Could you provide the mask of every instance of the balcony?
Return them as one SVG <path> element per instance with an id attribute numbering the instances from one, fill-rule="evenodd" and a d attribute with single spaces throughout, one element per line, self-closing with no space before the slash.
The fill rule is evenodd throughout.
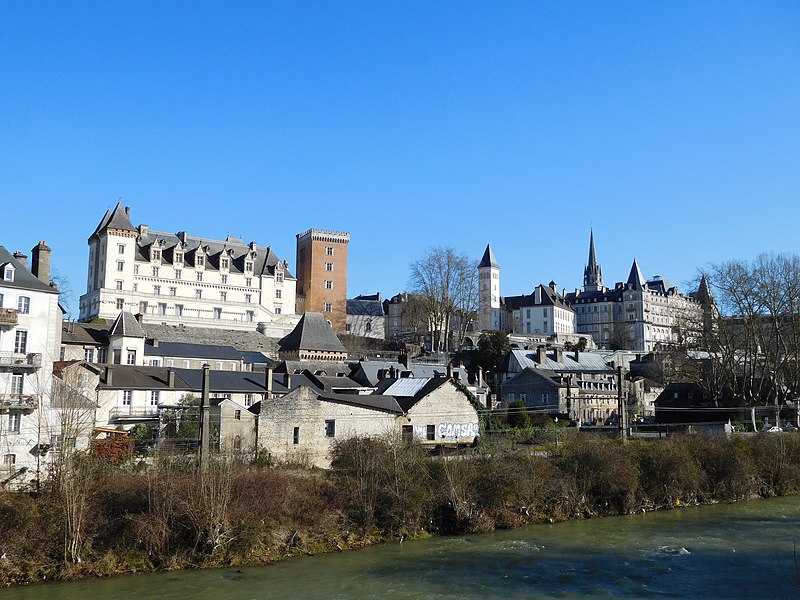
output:
<path id="1" fill-rule="evenodd" d="M 42 354 L 38 353 L 26 353 L 0 352 L 0 369 L 15 368 L 20 368 L 30 370 L 40 368 L 42 363 Z"/>
<path id="2" fill-rule="evenodd" d="M 13 408 L 28 410 L 32 410 L 36 408 L 37 404 L 37 395 L 7 394 L 0 394 L 0 408 L 6 409 Z"/>
<path id="3" fill-rule="evenodd" d="M 18 310 L 10 308 L 0 308 L 0 326 L 14 326 L 18 324 Z"/>
<path id="4" fill-rule="evenodd" d="M 159 420 L 159 414 L 157 409 L 148 409 L 144 410 L 140 409 L 120 408 L 110 409 L 109 416 L 109 421 L 130 421 L 153 420 Z"/>

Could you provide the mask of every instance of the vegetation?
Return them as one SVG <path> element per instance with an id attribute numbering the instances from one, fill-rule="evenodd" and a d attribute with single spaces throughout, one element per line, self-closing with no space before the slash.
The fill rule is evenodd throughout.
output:
<path id="1" fill-rule="evenodd" d="M 0 493 L 0 585 L 170 569 L 266 564 L 288 556 L 341 550 L 389 539 L 447 533 L 480 532 L 526 524 L 672 508 L 686 504 L 739 500 L 800 492 L 800 435 L 768 435 L 729 439 L 691 435 L 622 444 L 613 438 L 579 433 L 564 438 L 555 451 L 541 452 L 502 436 L 500 441 L 443 457 L 431 456 L 420 446 L 395 438 L 352 438 L 336 445 L 331 471 L 312 471 L 273 466 L 267 455 L 250 464 L 219 458 L 200 472 L 192 456 L 157 456 L 148 466 L 133 460 L 115 462 L 80 453 L 61 462 L 61 471 L 40 494 Z"/>

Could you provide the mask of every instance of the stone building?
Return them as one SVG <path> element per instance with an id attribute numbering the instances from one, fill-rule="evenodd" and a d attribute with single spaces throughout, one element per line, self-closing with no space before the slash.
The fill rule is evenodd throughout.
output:
<path id="1" fill-rule="evenodd" d="M 296 327 L 286 336 L 278 342 L 279 350 L 279 358 L 284 361 L 344 362 L 347 358 L 347 351 L 334 332 L 330 324 L 321 313 L 306 312 L 301 318 Z"/>
<path id="2" fill-rule="evenodd" d="M 260 329 L 263 333 L 279 336 L 289 331 L 297 321 L 295 314 L 295 279 L 289 270 L 287 262 L 279 259 L 272 249 L 229 236 L 223 241 L 189 235 L 185 232 L 172 233 L 153 230 L 146 225 L 132 226 L 129 209 L 119 202 L 113 210 L 107 211 L 88 240 L 89 258 L 87 290 L 80 300 L 80 321 L 90 321 L 97 318 L 114 319 L 122 309 L 142 316 L 142 322 L 246 330 Z"/>
<path id="3" fill-rule="evenodd" d="M 347 315 L 346 332 L 351 335 L 380 339 L 386 339 L 386 320 L 384 304 L 381 293 L 373 295 L 360 295 L 355 298 L 347 300 Z"/>
<path id="4" fill-rule="evenodd" d="M 346 332 L 347 275 L 348 247 L 350 239 L 349 233 L 312 229 L 297 235 L 297 313 L 314 312 L 322 313 L 336 332 Z"/>

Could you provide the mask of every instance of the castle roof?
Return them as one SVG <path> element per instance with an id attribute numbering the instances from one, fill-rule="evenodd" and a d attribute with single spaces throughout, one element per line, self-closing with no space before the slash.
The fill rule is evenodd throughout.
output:
<path id="1" fill-rule="evenodd" d="M 499 268 L 496 258 L 490 246 L 488 243 L 483 256 L 478 266 L 479 267 L 490 267 Z"/>
<path id="2" fill-rule="evenodd" d="M 292 331 L 277 343 L 281 351 L 298 351 L 302 350 L 346 353 L 347 351 L 321 313 L 308 312 L 303 315 L 298 323 Z"/>

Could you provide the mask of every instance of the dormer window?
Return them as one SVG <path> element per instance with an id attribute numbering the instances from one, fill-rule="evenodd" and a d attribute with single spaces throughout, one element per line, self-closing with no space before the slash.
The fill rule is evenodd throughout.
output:
<path id="1" fill-rule="evenodd" d="M 177 264 L 183 264 L 183 260 L 184 260 L 182 252 L 175 252 L 174 259 L 174 263 Z"/>
<path id="2" fill-rule="evenodd" d="M 196 266 L 199 267 L 203 267 L 205 264 L 205 257 L 202 255 L 197 255 L 196 258 Z"/>
<path id="3" fill-rule="evenodd" d="M 3 278 L 5 281 L 12 282 L 14 281 L 15 273 L 15 269 L 13 265 L 6 265 L 3 270 Z"/>
<path id="4" fill-rule="evenodd" d="M 249 260 L 246 260 L 244 264 L 245 272 L 249 272 L 248 273 L 253 271 L 253 261 Z"/>
<path id="5" fill-rule="evenodd" d="M 159 249 L 151 249 L 151 261 L 157 262 L 156 261 L 160 262 L 161 260 L 161 250 Z"/>
<path id="6" fill-rule="evenodd" d="M 220 269 L 226 270 L 229 269 L 230 262 L 228 258 L 222 258 L 220 261 Z"/>

